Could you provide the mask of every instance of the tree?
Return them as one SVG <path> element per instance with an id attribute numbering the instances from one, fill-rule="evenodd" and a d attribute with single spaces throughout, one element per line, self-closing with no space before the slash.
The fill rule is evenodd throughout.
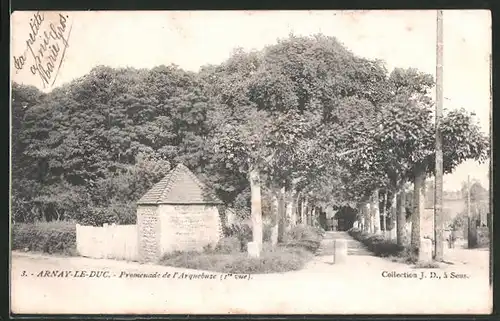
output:
<path id="1" fill-rule="evenodd" d="M 463 182 L 461 190 L 462 197 L 466 202 L 470 200 L 470 216 L 478 218 L 482 221 L 482 223 L 486 224 L 487 219 L 486 215 L 490 212 L 489 192 L 483 187 L 479 181 L 473 179 L 473 183 L 469 187 L 467 182 Z M 470 193 L 470 197 L 468 197 L 468 193 Z"/>
<path id="2" fill-rule="evenodd" d="M 240 173 L 246 173 L 250 184 L 251 204 L 251 210 L 253 241 L 257 243 L 260 249 L 262 248 L 262 239 L 263 235 L 262 226 L 261 191 L 261 172 L 266 163 L 266 159 L 269 155 L 264 133 L 268 132 L 269 123 L 266 112 L 258 110 L 249 98 L 251 94 L 251 81 L 259 63 L 259 54 L 255 53 L 247 54 L 238 49 L 230 59 L 217 68 L 210 74 L 204 75 L 214 85 L 207 90 L 216 93 L 214 105 L 209 114 L 209 121 L 214 131 L 211 136 L 211 143 L 216 154 L 220 154 L 227 167 L 235 170 Z"/>
<path id="3" fill-rule="evenodd" d="M 245 52 L 239 49 L 221 64 L 203 67 L 198 73 L 186 72 L 174 65 L 144 69 L 96 67 L 89 74 L 46 95 L 15 87 L 15 133 L 19 132 L 14 153 L 19 165 L 13 187 L 17 217 L 21 219 L 75 217 L 93 224 L 105 222 L 133 222 L 134 203 L 145 190 L 164 175 L 170 166 L 182 162 L 191 168 L 207 183 L 215 188 L 220 198 L 244 215 L 252 214 L 254 242 L 262 243 L 262 215 L 267 215 L 267 205 L 271 202 L 280 241 L 286 228 L 297 222 L 293 209 L 299 207 L 301 220 L 314 221 L 320 207 L 327 205 L 356 208 L 374 196 L 372 209 L 377 217 L 379 190 L 390 196 L 401 194 L 405 183 L 413 180 L 417 190 L 419 179 L 433 169 L 433 142 L 432 103 L 427 94 L 433 78 L 414 69 L 396 69 L 389 75 L 382 61 L 358 58 L 334 38 L 325 36 L 299 37 L 292 35 L 259 51 Z M 474 124 L 472 116 L 462 111 L 450 111 L 443 121 L 445 170 L 450 171 L 467 158 L 484 159 L 488 141 Z M 27 97 L 29 109 L 22 110 L 19 97 Z M 412 219 L 419 220 L 419 211 L 415 210 Z M 152 175 L 147 174 L 144 166 L 151 166 Z M 156 169 L 152 164 L 164 164 Z"/>
<path id="4" fill-rule="evenodd" d="M 360 146 L 363 150 L 358 157 L 350 161 L 351 168 L 359 170 L 365 168 L 367 172 L 363 175 L 373 176 L 369 181 L 374 182 L 378 180 L 380 185 L 385 184 L 396 190 L 402 186 L 408 179 L 414 181 L 415 197 L 416 201 L 420 200 L 426 174 L 433 171 L 434 143 L 431 103 L 428 93 L 433 84 L 432 78 L 413 69 L 395 69 L 388 78 L 388 86 L 392 95 L 381 106 L 374 115 L 372 122 L 368 122 L 364 129 L 365 135 L 355 135 L 352 140 L 347 140 L 349 144 Z M 468 158 L 483 160 L 487 155 L 488 146 L 486 137 L 481 133 L 469 114 L 462 110 L 449 112 L 443 120 L 441 130 L 444 137 L 444 161 L 445 173 L 449 173 L 459 164 Z M 413 222 L 412 247 L 418 248 L 420 211 L 422 205 L 415 204 L 412 216 Z"/>
<path id="5" fill-rule="evenodd" d="M 372 62 L 355 57 L 333 38 L 320 36 L 310 37 L 296 37 L 292 36 L 258 52 L 245 53 L 238 49 L 229 60 L 217 67 L 208 67 L 203 70 L 204 77 L 212 83 L 210 91 L 218 97 L 218 102 L 226 106 L 218 109 L 219 117 L 215 123 L 228 124 L 217 131 L 216 137 L 225 137 L 224 141 L 218 138 L 214 145 L 225 148 L 223 152 L 231 161 L 238 160 L 234 165 L 239 171 L 246 171 L 245 167 L 256 166 L 253 176 L 256 183 L 258 170 L 260 182 L 279 190 L 284 187 L 289 193 L 287 199 L 293 200 L 300 189 L 304 195 L 316 188 L 305 186 L 319 183 L 316 177 L 329 171 L 325 165 L 332 161 L 334 144 L 330 142 L 334 130 L 339 131 L 339 126 L 332 126 L 343 114 L 336 109 L 338 103 L 350 102 L 355 96 L 376 99 L 374 87 L 378 79 L 373 72 L 377 65 Z M 265 141 L 256 141 L 252 138 L 254 133 L 265 134 Z M 235 110 L 240 115 L 246 115 L 245 119 L 234 118 Z M 294 203 L 289 203 L 285 208 L 292 209 Z M 257 124 L 265 119 L 266 124 Z M 344 132 L 348 132 L 348 128 L 342 128 Z M 346 62 L 350 68 L 344 68 Z"/>
<path id="6" fill-rule="evenodd" d="M 30 147 L 30 141 L 25 138 L 29 128 L 26 123 L 26 116 L 30 114 L 31 109 L 35 108 L 39 104 L 45 99 L 45 94 L 34 87 L 12 83 L 11 106 L 11 148 L 10 153 L 11 159 L 10 163 L 11 187 L 11 204 L 12 216 L 15 221 L 20 222 L 31 221 L 39 215 L 36 208 L 31 206 L 33 199 L 39 194 L 39 187 L 35 179 L 37 177 L 32 165 L 38 161 L 28 156 L 26 152 Z"/>
<path id="7" fill-rule="evenodd" d="M 128 68 L 116 69 L 100 66 L 95 68 L 87 75 L 54 90 L 34 103 L 24 113 L 22 130 L 18 136 L 19 146 L 25 146 L 23 152 L 14 152 L 24 157 L 26 166 L 22 174 L 14 174 L 16 178 L 24 177 L 37 183 L 36 193 L 30 198 L 39 202 L 27 201 L 15 196 L 16 204 L 40 209 L 40 204 L 58 204 L 69 207 L 65 212 L 73 211 L 68 202 L 47 198 L 45 189 L 49 194 L 67 186 L 68 190 L 74 187 L 83 193 L 90 194 L 91 206 L 110 208 L 110 203 L 98 201 L 104 196 L 108 196 L 104 181 L 113 180 L 116 184 L 130 173 L 130 166 L 141 166 L 137 161 L 137 155 L 144 154 L 160 162 L 166 161 L 172 163 L 184 162 L 192 168 L 203 169 L 208 162 L 202 148 L 208 129 L 206 125 L 207 100 L 199 80 L 195 74 L 184 71 L 175 66 L 162 66 L 148 70 Z M 127 206 L 141 197 L 132 193 L 127 200 L 109 197 L 110 202 L 116 202 L 117 212 L 133 211 L 133 207 Z M 88 209 L 85 202 L 80 202 L 81 206 L 75 215 L 81 217 L 87 215 Z M 52 211 L 53 206 L 44 206 L 42 211 Z M 139 179 L 144 183 L 151 184 L 146 176 Z M 19 99 L 16 93 L 13 97 L 16 104 Z M 22 164 L 16 157 L 14 163 Z M 28 186 L 27 182 L 17 185 Z M 47 212 L 46 217 L 54 217 Z"/>

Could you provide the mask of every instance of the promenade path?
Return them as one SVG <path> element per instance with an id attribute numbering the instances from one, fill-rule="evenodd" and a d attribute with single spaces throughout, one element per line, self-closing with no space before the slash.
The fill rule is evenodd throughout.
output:
<path id="1" fill-rule="evenodd" d="M 202 273 L 215 275 L 215 279 L 120 278 L 121 273 L 175 273 L 198 274 L 202 271 L 102 259 L 98 260 L 79 257 L 66 258 L 13 252 L 11 264 L 11 307 L 14 312 L 22 313 L 141 314 L 230 314 L 253 313 L 286 314 L 350 314 L 489 313 L 491 304 L 491 290 L 489 286 L 487 270 L 470 268 L 465 264 L 448 266 L 441 269 L 418 269 L 371 255 L 363 246 L 344 232 L 327 232 L 318 253 L 303 270 L 278 274 L 251 275 L 248 279 L 237 279 L 233 274 L 224 278 L 223 274 L 211 272 Z M 47 277 L 37 277 L 36 274 L 46 271 L 106 271 L 114 276 L 109 278 Z M 344 264 L 333 264 L 333 241 L 340 238 L 346 239 L 349 245 L 349 256 Z M 440 277 L 445 271 L 465 274 L 468 278 L 428 278 L 430 272 L 437 272 Z M 423 272 L 428 276 L 423 279 L 418 279 Z"/>

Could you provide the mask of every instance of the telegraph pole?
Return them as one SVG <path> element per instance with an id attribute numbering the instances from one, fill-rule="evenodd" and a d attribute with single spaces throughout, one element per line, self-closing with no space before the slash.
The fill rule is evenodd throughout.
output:
<path id="1" fill-rule="evenodd" d="M 436 49 L 437 53 L 436 64 L 436 96 L 435 143 L 436 154 L 435 159 L 435 194 L 434 215 L 435 261 L 443 261 L 443 217 L 442 213 L 443 197 L 443 162 L 442 139 L 440 128 L 443 110 L 443 14 L 442 10 L 437 10 L 437 44 Z"/>

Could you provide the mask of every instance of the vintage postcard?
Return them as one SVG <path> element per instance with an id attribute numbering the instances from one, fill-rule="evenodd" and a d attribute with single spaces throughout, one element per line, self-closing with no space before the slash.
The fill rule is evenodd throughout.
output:
<path id="1" fill-rule="evenodd" d="M 491 17 L 487 10 L 362 11 L 17 11 L 12 14 L 11 53 L 11 240 L 10 305 L 12 314 L 486 314 L 492 313 L 491 222 Z"/>

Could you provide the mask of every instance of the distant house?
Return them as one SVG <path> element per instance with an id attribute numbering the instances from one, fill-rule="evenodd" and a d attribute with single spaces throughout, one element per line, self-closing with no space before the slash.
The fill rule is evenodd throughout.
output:
<path id="1" fill-rule="evenodd" d="M 139 257 L 141 261 L 157 261 L 163 254 L 175 251 L 182 251 L 201 250 L 208 244 L 215 245 L 222 236 L 222 226 L 218 208 L 223 204 L 208 187 L 201 182 L 188 168 L 180 164 L 148 191 L 137 203 L 137 223 L 139 242 Z"/>
<path id="2" fill-rule="evenodd" d="M 443 212 L 446 212 L 448 217 L 447 218 L 451 220 L 457 216 L 458 215 L 465 212 L 467 208 L 467 206 L 466 202 L 462 199 L 444 199 L 443 202 Z"/>

